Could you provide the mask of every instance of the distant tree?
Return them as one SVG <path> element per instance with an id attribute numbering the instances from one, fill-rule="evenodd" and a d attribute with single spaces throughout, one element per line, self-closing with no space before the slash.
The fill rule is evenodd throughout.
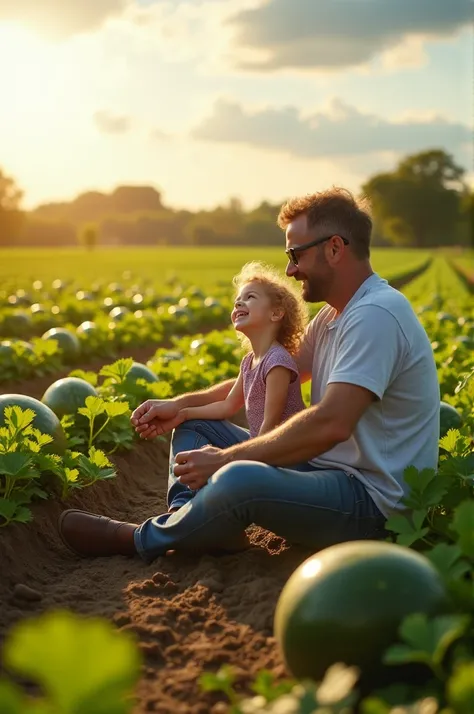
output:
<path id="1" fill-rule="evenodd" d="M 462 229 L 465 239 L 466 244 L 474 247 L 474 190 L 466 193 L 463 198 L 462 207 L 463 212 L 462 219 Z"/>
<path id="2" fill-rule="evenodd" d="M 451 156 L 442 150 L 436 149 L 409 156 L 402 160 L 394 171 L 375 175 L 363 185 L 362 190 L 371 199 L 374 217 L 387 237 L 395 244 L 409 244 L 423 247 L 456 243 L 459 238 L 459 222 L 462 211 L 462 203 L 466 188 L 463 180 L 465 171 L 455 163 Z"/>
<path id="3" fill-rule="evenodd" d="M 18 187 L 14 179 L 8 176 L 0 169 L 0 245 L 8 245 L 16 242 L 21 231 L 24 217 L 20 207 L 23 196 L 23 192 Z"/>
<path id="4" fill-rule="evenodd" d="M 154 188 L 150 186 L 119 186 L 110 196 L 111 209 L 117 213 L 124 213 L 140 211 L 160 211 L 164 208 L 161 199 L 161 194 Z"/>
<path id="5" fill-rule="evenodd" d="M 98 241 L 98 229 L 96 224 L 90 223 L 83 226 L 79 236 L 80 242 L 86 249 L 91 251 L 94 250 L 97 245 Z"/>
<path id="6" fill-rule="evenodd" d="M 77 245 L 76 230 L 74 225 L 66 221 L 58 220 L 32 218 L 28 216 L 24 223 L 21 233 L 18 240 L 18 245 L 31 246 L 56 246 Z"/>

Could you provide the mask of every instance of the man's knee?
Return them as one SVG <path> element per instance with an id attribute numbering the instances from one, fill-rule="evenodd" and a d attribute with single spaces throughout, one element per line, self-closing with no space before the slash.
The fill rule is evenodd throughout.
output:
<path id="1" fill-rule="evenodd" d="M 210 478 L 209 483 L 213 487 L 212 491 L 217 495 L 221 493 L 231 495 L 234 499 L 243 495 L 250 498 L 254 492 L 258 492 L 258 472 L 265 469 L 265 465 L 259 462 L 248 460 L 241 460 L 228 464 L 220 469 Z"/>

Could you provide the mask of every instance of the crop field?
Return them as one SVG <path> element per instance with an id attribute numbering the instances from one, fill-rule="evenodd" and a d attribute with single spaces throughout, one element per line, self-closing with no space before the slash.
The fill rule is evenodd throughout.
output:
<path id="1" fill-rule="evenodd" d="M 261 712 L 311 714 L 474 714 L 474 253 L 374 249 L 372 267 L 408 297 L 429 336 L 437 366 L 442 404 L 438 470 L 408 470 L 413 517 L 397 516 L 387 522 L 387 541 L 401 552 L 419 556 L 417 569 L 402 570 L 392 588 L 379 573 L 376 594 L 385 615 L 373 628 L 374 599 L 364 601 L 365 575 L 357 570 L 352 585 L 325 593 L 333 608 L 326 624 L 326 645 L 308 644 L 300 633 L 292 645 L 301 660 L 324 673 L 324 681 L 304 678 L 276 635 L 275 614 L 284 587 L 313 552 L 254 525 L 248 529 L 252 548 L 236 555 L 203 555 L 175 552 L 148 564 L 135 557 L 82 559 L 67 550 L 58 536 L 57 520 L 63 509 L 74 507 L 136 523 L 166 511 L 169 436 L 144 443 L 130 425 L 130 413 L 147 398 L 168 398 L 237 376 L 242 353 L 229 319 L 232 302 L 231 278 L 247 260 L 260 259 L 285 268 L 284 249 L 171 248 L 82 251 L 1 251 L 0 261 L 0 712 L 8 714 L 212 714 Z M 436 586 L 429 594 L 424 581 L 421 611 L 411 612 L 412 595 L 399 596 L 398 584 L 411 588 L 426 570 Z M 437 586 L 443 592 L 442 607 L 422 610 Z M 62 377 L 75 377 L 76 389 L 64 394 L 55 383 Z M 364 614 L 355 625 L 347 620 L 355 599 Z M 394 631 L 391 617 L 402 601 L 407 606 Z M 361 669 L 331 668 L 340 661 Z"/>
<path id="2" fill-rule="evenodd" d="M 0 254 L 0 277 L 2 290 L 5 282 L 14 281 L 17 286 L 31 285 L 35 280 L 41 280 L 46 284 L 56 279 L 73 280 L 79 285 L 85 282 L 121 282 L 124 274 L 133 276 L 134 282 L 151 281 L 157 287 L 178 276 L 181 281 L 202 286 L 211 286 L 220 281 L 228 282 L 246 261 L 258 259 L 271 263 L 283 269 L 285 265 L 284 239 L 280 248 L 257 246 L 246 246 L 242 248 L 194 247 L 120 248 L 97 249 L 92 253 L 79 249 L 3 250 Z M 385 276 L 421 263 L 426 259 L 428 252 L 416 249 L 392 249 L 374 248 L 372 257 L 374 268 Z"/>

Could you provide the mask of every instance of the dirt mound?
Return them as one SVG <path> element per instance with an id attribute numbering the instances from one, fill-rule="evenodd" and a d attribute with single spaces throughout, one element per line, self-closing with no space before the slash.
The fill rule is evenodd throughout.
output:
<path id="1" fill-rule="evenodd" d="M 197 680 L 202 671 L 215 671 L 224 663 L 233 664 L 239 674 L 237 689 L 250 694 L 249 685 L 260 668 L 268 668 L 281 677 L 285 674 L 272 634 L 273 614 L 278 595 L 290 574 L 309 553 L 304 549 L 287 547 L 283 540 L 260 528 L 249 529 L 253 547 L 244 553 L 219 557 L 175 554 L 160 558 L 148 565 L 139 559 L 122 557 L 82 559 L 69 552 L 58 537 L 56 520 L 63 509 L 71 506 L 138 523 L 150 516 L 164 511 L 167 479 L 168 444 L 147 442 L 138 444 L 134 451 L 112 457 L 118 471 L 117 478 L 80 491 L 66 502 L 46 502 L 34 507 L 34 521 L 27 525 L 13 525 L 0 531 L 0 638 L 4 637 L 15 621 L 52 609 L 65 608 L 78 613 L 107 617 L 120 628 L 134 632 L 144 657 L 144 666 L 137 693 L 139 700 L 133 714 L 145 712 L 209 714 L 217 702 L 226 700 L 221 695 L 201 693 Z"/>

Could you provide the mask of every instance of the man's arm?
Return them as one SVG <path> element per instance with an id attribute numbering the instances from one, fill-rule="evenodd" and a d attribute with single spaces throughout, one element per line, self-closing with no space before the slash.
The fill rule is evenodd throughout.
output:
<path id="1" fill-rule="evenodd" d="M 229 448 L 223 452 L 227 457 L 226 463 L 237 460 L 246 459 L 260 461 L 277 466 L 287 466 L 311 459 L 331 449 L 338 444 L 350 438 L 360 418 L 376 397 L 373 393 L 366 389 L 352 384 L 335 383 L 329 385 L 323 398 L 319 404 L 300 412 L 267 434 Z"/>
<path id="2" fill-rule="evenodd" d="M 174 473 L 183 483 L 203 485 L 214 472 L 227 463 L 238 460 L 255 460 L 277 466 L 288 466 L 317 457 L 350 438 L 364 413 L 374 400 L 381 398 L 403 364 L 407 348 L 407 341 L 395 317 L 382 307 L 367 305 L 356 310 L 347 321 L 338 346 L 336 360 L 331 372 L 323 399 L 317 404 L 297 414 L 268 434 L 215 453 L 194 451 L 178 454 Z"/>
<path id="3" fill-rule="evenodd" d="M 360 418 L 376 397 L 372 392 L 362 387 L 345 383 L 334 383 L 329 385 L 321 402 L 295 415 L 272 431 L 223 450 L 207 447 L 197 451 L 177 453 L 174 474 L 181 482 L 195 489 L 201 488 L 218 469 L 231 462 L 241 460 L 253 460 L 276 466 L 290 466 L 303 461 L 307 461 L 331 449 L 337 444 L 350 438 Z"/>

